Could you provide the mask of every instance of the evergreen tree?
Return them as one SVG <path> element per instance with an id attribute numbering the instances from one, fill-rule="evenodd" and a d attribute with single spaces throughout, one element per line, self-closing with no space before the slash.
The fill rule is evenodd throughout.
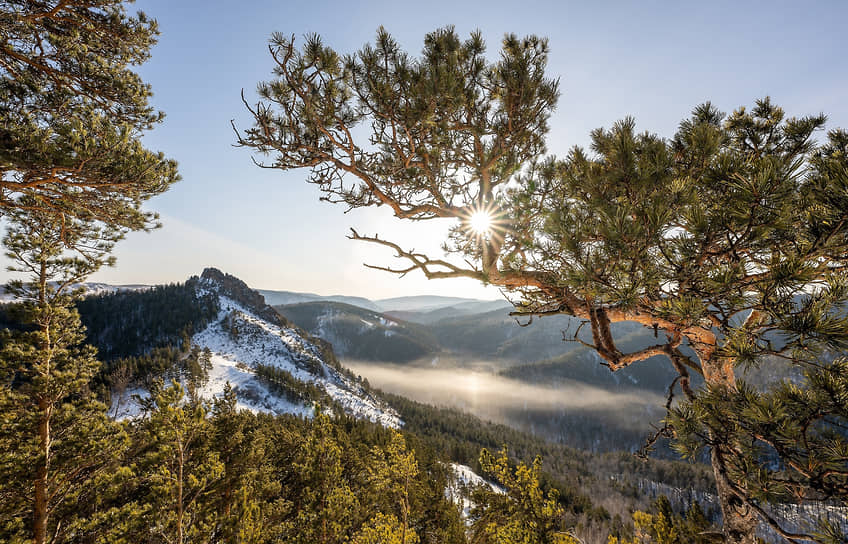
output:
<path id="1" fill-rule="evenodd" d="M 100 473 L 111 466 L 122 448 L 126 446 L 126 436 L 107 416 L 106 407 L 94 397 L 88 385 L 101 368 L 94 348 L 82 344 L 85 337 L 78 313 L 74 307 L 75 284 L 110 260 L 108 254 L 120 233 L 91 222 L 34 211 L 14 210 L 4 243 L 13 264 L 9 269 L 27 274 L 27 281 L 10 282 L 8 288 L 21 301 L 19 318 L 26 328 L 20 331 L 6 329 L 1 332 L 0 373 L 0 478 L 3 482 L 0 531 L 11 541 L 32 539 L 36 544 L 62 541 L 67 535 L 82 532 L 78 506 L 93 501 L 96 491 L 92 483 Z M 29 207 L 29 199 L 22 199 L 20 209 Z M 75 255 L 65 253 L 67 246 L 76 249 Z"/>
<path id="2" fill-rule="evenodd" d="M 157 24 L 142 13 L 128 17 L 124 2 L 117 0 L 71 0 L 53 1 L 3 0 L 0 10 L 0 216 L 22 205 L 21 195 L 29 197 L 28 206 L 46 213 L 96 219 L 136 230 L 155 226 L 156 215 L 140 211 L 141 202 L 162 192 L 178 179 L 175 162 L 142 147 L 140 136 L 164 117 L 147 103 L 152 91 L 130 68 L 146 60 L 158 34 Z"/>
<path id="3" fill-rule="evenodd" d="M 297 479 L 292 499 L 292 515 L 285 525 L 283 538 L 286 542 L 324 544 L 343 542 L 350 536 L 360 516 L 359 502 L 349 482 L 345 467 L 346 449 L 339 444 L 331 419 L 327 415 L 318 414 L 292 465 Z"/>
<path id="4" fill-rule="evenodd" d="M 572 544 L 576 541 L 562 529 L 563 508 L 558 502 L 558 494 L 555 489 L 545 494 L 541 486 L 541 459 L 537 457 L 531 465 L 520 464 L 514 469 L 510 464 L 506 448 L 495 455 L 484 449 L 480 455 L 480 463 L 484 473 L 492 476 L 495 482 L 503 488 L 503 492 L 499 493 L 485 486 L 478 489 L 471 495 L 475 504 L 470 515 L 471 523 L 470 543 L 477 544 Z"/>
<path id="5" fill-rule="evenodd" d="M 819 362 L 807 369 L 803 380 L 798 383 L 786 380 L 771 391 L 763 392 L 742 383 L 734 390 L 712 389 L 694 400 L 684 403 L 672 410 L 670 419 L 680 438 L 676 446 L 686 456 L 696 456 L 704 446 L 717 440 L 739 444 L 744 454 L 728 458 L 727 469 L 736 486 L 747 490 L 746 503 L 768 521 L 776 533 L 790 540 L 805 540 L 810 535 L 782 528 L 764 505 L 775 502 L 810 501 L 826 501 L 848 507 L 848 372 L 848 359 L 840 358 L 830 363 Z M 836 544 L 845 541 L 846 537 L 839 526 L 823 519 L 810 530 L 816 541 Z"/>
<path id="6" fill-rule="evenodd" d="M 414 492 L 413 487 L 419 474 L 418 464 L 414 452 L 408 450 L 403 435 L 393 430 L 390 443 L 384 448 L 374 447 L 372 453 L 373 462 L 369 464 L 370 480 L 368 485 L 372 486 L 372 491 L 394 506 L 394 512 L 387 515 L 381 513 L 371 521 L 368 529 L 358 537 L 357 542 L 373 542 L 376 534 L 393 535 L 389 541 L 401 544 L 417 544 L 420 540 L 411 525 L 411 497 Z"/>
<path id="7" fill-rule="evenodd" d="M 796 350 L 845 349 L 848 330 L 826 305 L 815 303 L 809 288 L 839 281 L 848 263 L 848 132 L 833 129 L 820 143 L 813 136 L 826 122 L 823 115 L 790 119 L 767 98 L 726 117 L 708 103 L 698 107 L 670 141 L 648 133 L 637 134 L 632 118 L 593 132 L 591 153 L 576 147 L 563 160 L 545 156 L 546 125 L 557 99 L 557 82 L 545 76 L 547 41 L 506 35 L 498 61 L 488 64 L 479 32 L 463 42 L 450 27 L 427 34 L 422 55 L 413 59 L 381 28 L 374 44 L 343 57 L 312 34 L 299 51 L 291 38 L 275 34 L 270 41 L 276 79 L 259 85 L 260 103 L 247 106 L 255 118 L 254 126 L 239 134 L 239 144 L 274 158 L 263 166 L 283 169 L 312 168 L 309 180 L 323 190 L 323 199 L 353 207 L 387 205 L 399 219 L 454 219 L 446 249 L 465 261 L 431 257 L 386 239 L 352 231 L 351 238 L 390 247 L 405 264 L 372 267 L 401 275 L 420 270 L 427 278 L 470 277 L 512 291 L 518 316 L 565 314 L 584 319 L 591 337 L 574 334 L 570 339 L 592 348 L 612 371 L 652 358 L 663 358 L 679 375 L 673 384 L 692 402 L 706 391 L 737 392 L 736 366 L 777 355 L 797 362 Z M 732 435 L 709 432 L 703 437 L 708 445 L 728 542 L 752 544 L 759 514 L 750 505 L 753 491 L 730 470 L 741 450 Z M 658 343 L 627 353 L 618 347 L 611 324 L 630 320 L 653 330 Z M 694 389 L 690 374 L 703 376 L 705 390 Z M 711 403 L 715 418 L 727 413 L 728 405 Z"/>
<path id="8" fill-rule="evenodd" d="M 652 505 L 651 513 L 642 511 L 633 512 L 634 530 L 635 535 L 631 538 L 610 535 L 607 540 L 607 544 L 687 544 L 691 543 L 704 544 L 715 541 L 718 535 L 710 530 L 710 524 L 706 519 L 698 503 L 693 503 L 690 509 L 686 512 L 685 517 L 675 514 L 668 499 L 665 495 L 661 495 Z"/>
<path id="9" fill-rule="evenodd" d="M 153 542 L 176 544 L 211 542 L 215 533 L 216 513 L 211 498 L 217 485 L 224 473 L 224 467 L 217 452 L 212 449 L 209 442 L 212 426 L 207 416 L 207 407 L 202 400 L 185 401 L 185 391 L 176 381 L 169 387 L 158 385 L 152 389 L 150 397 L 142 402 L 147 416 L 141 427 L 141 443 L 145 450 L 141 464 L 143 476 L 149 483 L 149 495 L 144 501 L 150 509 L 150 515 L 145 520 L 147 537 Z"/>
<path id="10" fill-rule="evenodd" d="M 216 510 L 221 537 L 226 542 L 245 544 L 260 542 L 265 533 L 270 532 L 264 525 L 265 520 L 273 518 L 272 506 L 263 503 L 262 498 L 272 494 L 277 484 L 273 480 L 266 450 L 266 436 L 253 415 L 246 411 L 238 411 L 235 392 L 227 383 L 223 395 L 213 402 L 211 445 L 218 454 L 225 471 L 217 485 Z"/>
<path id="11" fill-rule="evenodd" d="M 410 531 L 394 514 L 389 514 L 377 513 L 355 536 L 353 539 L 354 544 L 418 544 L 419 540 L 417 535 L 414 531 Z"/>

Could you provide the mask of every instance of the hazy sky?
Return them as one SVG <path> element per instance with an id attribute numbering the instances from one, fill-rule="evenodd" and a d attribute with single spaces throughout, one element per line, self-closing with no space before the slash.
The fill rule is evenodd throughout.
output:
<path id="1" fill-rule="evenodd" d="M 463 36 L 479 27 L 495 56 L 504 33 L 537 34 L 550 38 L 549 75 L 560 78 L 562 96 L 552 122 L 549 151 L 562 155 L 573 145 L 586 145 L 589 131 L 633 114 L 640 129 L 668 136 L 697 103 L 710 100 L 726 112 L 768 94 L 792 116 L 825 112 L 832 126 L 848 127 L 848 39 L 846 33 L 847 2 L 532 2 L 457 1 L 389 2 L 140 0 L 134 6 L 159 20 L 162 35 L 150 61 L 139 69 L 144 79 L 153 86 L 155 105 L 167 113 L 166 121 L 145 138 L 146 144 L 178 160 L 183 181 L 147 205 L 161 213 L 165 227 L 151 234 L 133 233 L 117 248 L 118 266 L 95 275 L 94 280 L 116 283 L 155 283 L 180 281 L 212 264 L 260 288 L 383 297 L 422 293 L 497 298 L 499 293 L 468 280 L 427 281 L 419 273 L 403 279 L 363 268 L 362 263 L 390 264 L 391 252 L 345 239 L 349 227 L 393 237 L 416 249 L 439 248 L 441 227 L 406 225 L 380 210 L 344 212 L 341 206 L 318 202 L 318 190 L 304 182 L 307 171 L 262 171 L 251 164 L 249 151 L 233 147 L 232 118 L 243 128 L 250 124 L 238 96 L 243 87 L 250 95 L 258 82 L 269 77 L 272 63 L 265 44 L 273 31 L 302 35 L 317 31 L 327 44 L 346 54 L 371 41 L 379 24 L 385 26 L 409 52 L 420 52 L 425 33 L 452 23 Z"/>

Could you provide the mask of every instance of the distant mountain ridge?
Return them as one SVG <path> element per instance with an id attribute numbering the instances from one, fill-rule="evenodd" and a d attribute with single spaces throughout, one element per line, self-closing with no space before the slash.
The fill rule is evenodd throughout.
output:
<path id="1" fill-rule="evenodd" d="M 116 285 L 100 282 L 84 282 L 86 283 L 74 284 L 71 288 L 82 288 L 85 292 L 85 296 L 94 296 L 107 293 L 112 293 L 122 291 L 136 291 L 150 289 L 151 285 L 139 284 Z M 0 284 L 0 303 L 8 302 L 12 302 L 16 299 L 8 290 L 5 284 Z M 50 283 L 55 285 L 55 281 Z"/>
<path id="2" fill-rule="evenodd" d="M 433 355 L 439 350 L 439 341 L 424 326 L 394 319 L 385 314 L 344 303 L 328 301 L 313 301 L 296 304 L 274 306 L 275 310 L 288 319 L 314 336 L 321 338 L 332 344 L 335 352 L 344 358 L 373 361 L 386 361 L 405 363 Z"/>
<path id="3" fill-rule="evenodd" d="M 381 307 L 374 302 L 366 298 L 362 297 L 339 295 L 324 296 L 311 293 L 305 293 L 286 291 L 261 289 L 257 289 L 257 292 L 263 295 L 268 305 L 272 306 L 283 305 L 298 304 L 308 302 L 324 301 L 331 302 L 339 302 L 374 311 L 383 311 Z"/>
<path id="4" fill-rule="evenodd" d="M 490 301 L 470 298 L 441 296 L 435 295 L 416 295 L 373 300 L 362 297 L 342 295 L 320 295 L 313 293 L 307 293 L 278 290 L 258 289 L 257 291 L 265 297 L 267 303 L 272 306 L 299 304 L 309 302 L 338 302 L 376 312 L 387 313 L 392 312 L 400 314 L 410 312 L 418 314 L 423 314 L 448 308 L 455 308 L 459 314 L 476 313 L 498 307 L 510 307 L 509 302 L 501 300 L 494 300 Z"/>

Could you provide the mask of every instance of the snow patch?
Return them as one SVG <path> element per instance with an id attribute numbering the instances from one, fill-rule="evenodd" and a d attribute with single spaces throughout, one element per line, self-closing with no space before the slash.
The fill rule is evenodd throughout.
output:
<path id="1" fill-rule="evenodd" d="M 267 385 L 257 377 L 255 370 L 258 365 L 275 367 L 286 371 L 299 381 L 319 387 L 348 414 L 392 428 L 399 428 L 404 424 L 395 412 L 366 391 L 362 386 L 323 361 L 321 351 L 316 345 L 302 337 L 297 330 L 266 321 L 239 302 L 218 292 L 217 285 L 210 280 L 199 285 L 197 296 L 201 297 L 212 292 L 218 293 L 220 308 L 217 318 L 190 339 L 193 345 L 211 352 L 211 365 L 206 382 L 198 392 L 200 397 L 209 400 L 221 397 L 228 382 L 236 393 L 238 408 L 262 413 L 281 414 L 286 413 L 309 417 L 315 413 L 312 404 L 294 403 L 271 391 Z M 136 418 L 142 414 L 138 398 L 147 398 L 150 394 L 142 388 L 127 389 L 123 397 L 113 399 L 112 413 L 116 419 Z"/>
<path id="2" fill-rule="evenodd" d="M 476 473 L 468 466 L 456 463 L 450 463 L 449 465 L 452 475 L 445 490 L 445 497 L 459 507 L 463 521 L 464 520 L 468 525 L 471 511 L 476 505 L 469 497 L 471 491 L 475 488 L 481 486 L 487 486 L 496 493 L 505 494 L 506 490 L 502 487 L 485 479 Z"/>

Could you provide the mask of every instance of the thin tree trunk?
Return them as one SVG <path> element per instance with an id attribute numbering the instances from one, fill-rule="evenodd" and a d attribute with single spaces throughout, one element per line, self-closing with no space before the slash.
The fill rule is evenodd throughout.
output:
<path id="1" fill-rule="evenodd" d="M 178 488 L 177 509 L 177 543 L 182 544 L 184 541 L 183 518 L 184 514 L 183 501 L 183 479 L 184 457 L 184 450 L 181 440 L 179 444 Z"/>
<path id="2" fill-rule="evenodd" d="M 38 427 L 39 443 L 39 449 L 42 459 L 37 469 L 35 484 L 33 532 L 35 544 L 45 544 L 47 537 L 48 513 L 48 484 L 50 445 L 50 425 L 49 404 L 46 400 L 42 400 L 38 403 L 41 414 Z"/>
<path id="3" fill-rule="evenodd" d="M 36 477 L 34 483 L 34 499 L 33 538 L 35 544 L 45 544 L 47 540 L 48 512 L 48 486 L 50 455 L 50 443 L 51 437 L 50 422 L 52 407 L 52 403 L 48 397 L 48 392 L 43 392 L 38 398 L 39 419 L 38 426 L 38 450 L 41 458 L 36 471 Z M 44 343 L 41 347 L 45 357 L 43 370 L 48 383 L 50 378 L 52 342 L 50 332 L 50 320 L 43 321 L 46 317 L 42 314 L 40 327 L 44 336 Z M 47 284 L 47 273 L 46 264 L 43 259 L 40 264 L 38 302 L 41 309 L 45 308 L 46 304 Z"/>

